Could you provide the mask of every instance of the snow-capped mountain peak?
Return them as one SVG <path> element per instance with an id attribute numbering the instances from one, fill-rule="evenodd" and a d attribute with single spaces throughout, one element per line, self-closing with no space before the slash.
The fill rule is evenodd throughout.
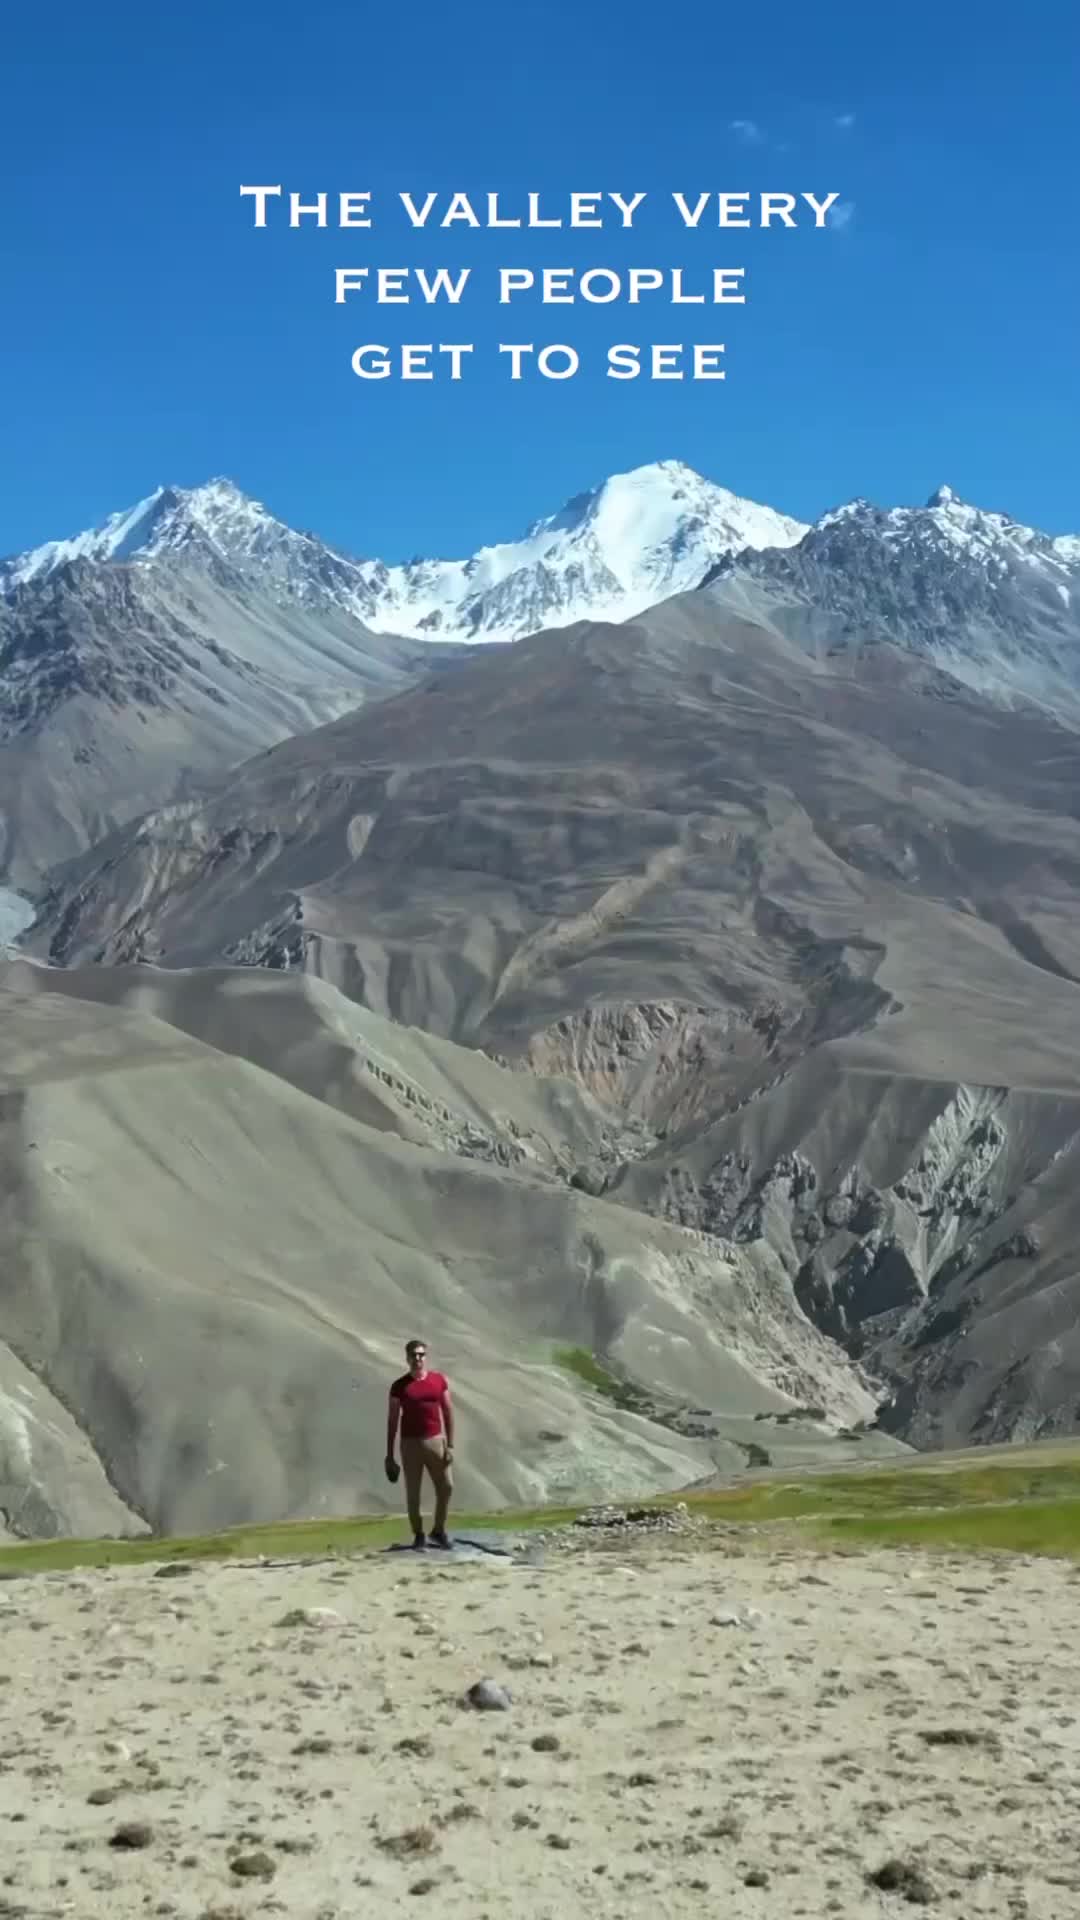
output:
<path id="1" fill-rule="evenodd" d="M 861 497 L 828 511 L 808 530 L 807 539 L 816 549 L 834 529 L 848 529 L 848 538 L 868 538 L 896 548 L 913 546 L 922 553 L 931 548 L 960 550 L 985 567 L 1001 567 L 1021 555 L 1041 555 L 1046 561 L 1075 558 L 1078 542 L 1077 535 L 1050 536 L 998 512 L 969 504 L 949 486 L 941 486 L 930 497 L 925 506 L 881 508 Z"/>
<path id="2" fill-rule="evenodd" d="M 223 553 L 232 557 L 264 526 L 278 525 L 259 503 L 249 499 L 230 480 L 219 478 L 191 490 L 161 485 L 133 506 L 110 515 L 101 525 L 68 538 L 49 542 L 0 564 L 0 587 L 13 588 L 46 577 L 73 561 L 120 562 L 181 548 L 198 535 L 208 539 Z"/>
<path id="3" fill-rule="evenodd" d="M 262 504 L 246 495 L 230 479 L 219 477 L 190 490 L 168 489 L 172 512 L 161 520 L 157 542 L 182 540 L 190 529 L 210 540 L 227 558 L 239 558 L 274 528 L 288 534 L 291 530 L 272 516 Z"/>
<path id="4" fill-rule="evenodd" d="M 987 556 L 1007 551 L 1031 553 L 1072 566 L 1080 559 L 1080 535 L 1071 534 L 1052 536 L 1027 526 L 1002 513 L 981 509 L 970 504 L 948 486 L 937 489 L 928 503 L 939 529 L 957 545 L 970 546 Z"/>
<path id="5" fill-rule="evenodd" d="M 593 538 L 614 573 L 631 592 L 643 571 L 650 572 L 674 546 L 683 549 L 700 527 L 714 543 L 736 551 L 748 546 L 788 545 L 805 533 L 807 527 L 767 508 L 745 501 L 677 461 L 662 461 L 609 477 L 598 487 L 568 503 L 557 515 L 535 524 L 526 537 L 544 543 L 548 552 L 563 532 Z"/>
<path id="6" fill-rule="evenodd" d="M 534 522 L 519 540 L 481 548 L 467 561 L 426 560 L 366 573 L 379 604 L 368 622 L 378 628 L 422 637 L 513 639 L 548 626 L 562 626 L 584 618 L 626 620 L 665 597 L 697 585 L 706 570 L 724 555 L 747 547 L 788 546 L 803 536 L 806 526 L 768 508 L 742 499 L 677 461 L 662 461 L 611 476 L 591 490 L 571 497 L 557 512 Z"/>

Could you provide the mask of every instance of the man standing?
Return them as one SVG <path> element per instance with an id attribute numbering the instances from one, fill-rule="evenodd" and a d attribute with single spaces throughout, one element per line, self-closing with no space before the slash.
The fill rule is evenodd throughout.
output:
<path id="1" fill-rule="evenodd" d="M 413 1339 L 405 1346 L 408 1372 L 393 1382 L 389 1392 L 385 1469 L 392 1483 L 399 1476 L 394 1452 L 399 1428 L 407 1507 L 415 1548 L 426 1547 L 421 1506 L 423 1476 L 426 1470 L 435 1488 L 435 1515 L 429 1543 L 444 1550 L 450 1547 L 446 1524 L 452 1489 L 453 1417 L 448 1380 L 440 1373 L 428 1370 L 425 1342 Z"/>

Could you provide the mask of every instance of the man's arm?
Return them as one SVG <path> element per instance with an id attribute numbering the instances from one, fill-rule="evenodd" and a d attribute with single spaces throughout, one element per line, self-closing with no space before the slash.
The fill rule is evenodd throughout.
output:
<path id="1" fill-rule="evenodd" d="M 454 1413 L 451 1401 L 449 1386 L 447 1384 L 441 1396 L 440 1405 L 448 1454 L 453 1453 L 454 1443 Z"/>
<path id="2" fill-rule="evenodd" d="M 388 1401 L 386 1447 L 386 1462 L 392 1462 L 395 1457 L 395 1450 L 401 1413 L 401 1404 L 399 1398 L 391 1392 Z"/>

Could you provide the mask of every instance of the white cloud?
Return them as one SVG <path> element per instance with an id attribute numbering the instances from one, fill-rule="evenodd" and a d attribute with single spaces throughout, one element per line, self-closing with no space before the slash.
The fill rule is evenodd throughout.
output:
<path id="1" fill-rule="evenodd" d="M 854 201 L 840 201 L 831 208 L 827 217 L 830 226 L 836 230 L 842 231 L 849 227 L 854 219 L 856 210 Z"/>
<path id="2" fill-rule="evenodd" d="M 834 126 L 839 129 L 845 131 L 849 130 L 854 126 L 856 117 L 854 113 L 848 112 L 835 117 L 834 122 Z"/>
<path id="3" fill-rule="evenodd" d="M 749 119 L 734 119 L 730 124 L 730 130 L 736 134 L 740 140 L 747 144 L 760 144 L 765 137 L 757 123 Z"/>

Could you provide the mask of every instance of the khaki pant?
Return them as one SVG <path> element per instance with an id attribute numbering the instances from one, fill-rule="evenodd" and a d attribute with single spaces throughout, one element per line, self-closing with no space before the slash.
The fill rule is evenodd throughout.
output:
<path id="1" fill-rule="evenodd" d="M 400 1445 L 408 1516 L 414 1535 L 424 1532 L 421 1505 L 423 1476 L 426 1471 L 435 1488 L 435 1512 L 432 1531 L 437 1533 L 445 1531 L 453 1483 L 452 1467 L 446 1458 L 446 1442 L 443 1437 L 414 1438 L 402 1436 Z"/>

